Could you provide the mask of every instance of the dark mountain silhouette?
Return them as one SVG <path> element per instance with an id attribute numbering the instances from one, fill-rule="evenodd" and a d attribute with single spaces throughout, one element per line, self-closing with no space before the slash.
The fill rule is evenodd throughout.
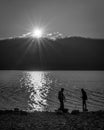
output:
<path id="1" fill-rule="evenodd" d="M 54 40 L 46 38 L 44 38 L 39 41 L 39 40 L 27 37 L 28 38 L 20 38 L 8 39 L 0 40 L 0 68 L 1 70 L 6 69 L 6 70 L 10 69 L 29 70 L 104 70 L 104 40 L 102 39 L 94 39 L 77 37 L 63 38 L 64 39 L 61 38 Z"/>

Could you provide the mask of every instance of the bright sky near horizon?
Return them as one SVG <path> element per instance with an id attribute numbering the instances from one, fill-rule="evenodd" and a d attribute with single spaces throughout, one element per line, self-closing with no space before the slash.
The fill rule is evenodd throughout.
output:
<path id="1" fill-rule="evenodd" d="M 96 38 L 104 38 L 104 0 L 0 0 L 0 38 L 10 37 L 15 36 L 19 36 L 23 34 L 25 34 L 32 31 L 34 27 L 38 27 L 39 26 L 43 28 L 46 28 L 47 33 L 55 32 L 59 32 L 65 34 L 65 35 L 76 36 L 80 36 Z"/>

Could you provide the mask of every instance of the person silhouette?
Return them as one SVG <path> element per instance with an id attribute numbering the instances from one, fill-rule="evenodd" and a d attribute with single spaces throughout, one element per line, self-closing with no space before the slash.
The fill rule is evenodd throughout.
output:
<path id="1" fill-rule="evenodd" d="M 58 92 L 58 98 L 60 103 L 60 107 L 59 110 L 62 110 L 64 113 L 64 105 L 65 97 L 63 91 L 64 93 L 64 88 L 60 88 L 62 89 Z"/>
<path id="2" fill-rule="evenodd" d="M 87 106 L 86 102 L 87 98 L 87 95 L 84 89 L 83 88 L 81 89 L 82 95 L 82 106 L 83 112 L 86 111 L 87 111 Z"/>

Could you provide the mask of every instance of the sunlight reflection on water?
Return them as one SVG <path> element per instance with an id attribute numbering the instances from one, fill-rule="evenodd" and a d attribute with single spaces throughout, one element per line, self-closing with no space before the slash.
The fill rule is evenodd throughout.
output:
<path id="1" fill-rule="evenodd" d="M 30 95 L 29 94 L 29 99 L 28 103 L 29 107 L 28 109 L 32 111 L 36 110 L 39 111 L 46 111 L 48 107 L 47 99 L 46 99 L 48 95 L 50 87 L 50 84 L 52 81 L 48 79 L 48 72 L 38 72 L 40 71 L 36 72 L 36 71 L 34 72 L 25 72 L 22 78 L 21 79 L 21 87 L 26 87 L 28 92 Z"/>
<path id="2" fill-rule="evenodd" d="M 81 97 L 81 88 L 84 88 L 87 93 L 88 97 L 87 106 L 89 111 L 102 110 L 104 109 L 104 72 L 102 71 L 6 71 L 2 70 L 4 71 L 0 71 L 0 109 L 10 109 L 19 108 L 20 110 L 33 111 L 54 111 L 59 108 L 58 92 L 63 86 L 65 90 L 64 92 L 65 98 L 66 96 L 65 108 L 68 108 L 70 112 L 75 109 L 82 111 L 82 101 L 80 97 Z"/>

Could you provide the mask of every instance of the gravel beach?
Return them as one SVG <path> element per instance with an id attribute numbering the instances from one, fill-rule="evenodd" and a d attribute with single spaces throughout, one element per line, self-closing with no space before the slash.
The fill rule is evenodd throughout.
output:
<path id="1" fill-rule="evenodd" d="M 65 113 L 67 114 L 58 114 L 54 112 L 38 112 L 30 113 L 22 115 L 18 113 L 14 114 L 12 113 L 11 115 L 10 113 L 2 114 L 0 116 L 0 130 L 104 130 L 104 111 L 99 111 L 95 112 L 89 112 L 81 113 L 74 115 L 76 114 Z"/>

